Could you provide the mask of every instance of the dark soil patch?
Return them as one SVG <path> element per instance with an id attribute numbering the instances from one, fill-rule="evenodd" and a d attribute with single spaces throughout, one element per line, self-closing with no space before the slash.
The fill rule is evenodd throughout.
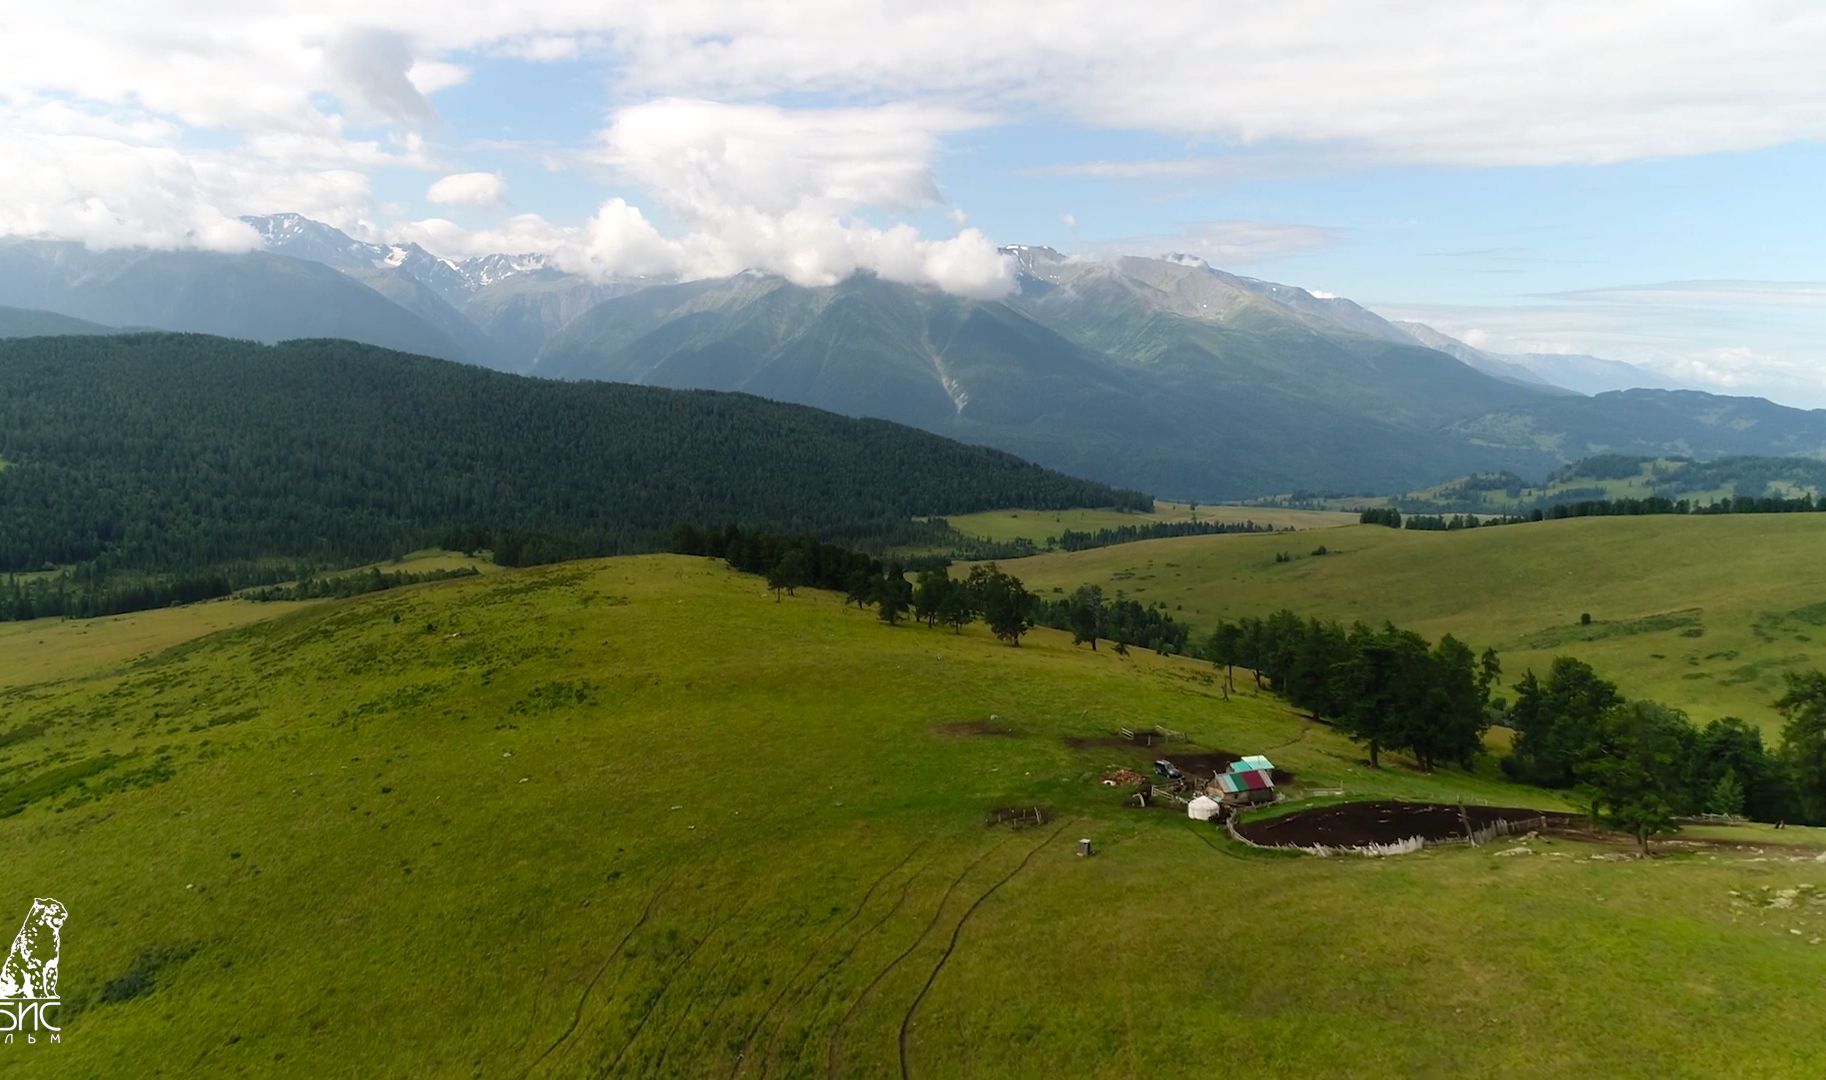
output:
<path id="1" fill-rule="evenodd" d="M 1247 840 L 1264 845 L 1343 846 L 1396 843 L 1417 836 L 1432 841 L 1464 837 L 1466 818 L 1474 831 L 1504 819 L 1519 823 L 1547 817 L 1551 825 L 1566 817 L 1531 809 L 1478 806 L 1457 805 L 1384 801 L 1337 804 L 1239 824 L 1236 831 Z"/>
<path id="2" fill-rule="evenodd" d="M 938 734 L 953 737 L 973 737 L 980 736 L 1003 737 L 1013 737 L 1019 734 L 1018 730 L 1004 721 L 983 719 L 983 720 L 958 721 L 940 725 L 934 729 Z"/>
<path id="3" fill-rule="evenodd" d="M 988 827 L 1005 826 L 1017 831 L 1043 825 L 1052 821 L 1054 816 L 1051 808 L 1042 806 L 998 807 L 990 812 L 985 823 Z"/>

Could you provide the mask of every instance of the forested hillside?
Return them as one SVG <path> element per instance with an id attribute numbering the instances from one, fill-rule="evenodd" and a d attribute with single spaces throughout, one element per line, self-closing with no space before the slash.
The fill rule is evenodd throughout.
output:
<path id="1" fill-rule="evenodd" d="M 55 585 L 106 598 L 63 611 L 87 613 L 195 597 L 272 579 L 301 559 L 328 566 L 359 563 L 438 543 L 494 548 L 498 561 L 517 563 L 660 548 L 676 521 L 734 521 L 852 539 L 906 540 L 931 527 L 908 519 L 1006 506 L 1147 505 L 1149 499 L 1045 470 L 1004 453 L 965 445 L 882 421 L 856 420 L 743 395 L 531 379 L 339 341 L 299 341 L 270 346 L 196 335 L 132 334 L 113 337 L 23 339 L 0 346 L 0 573 L 72 567 Z M 0 594 L 41 593 L 29 614 L 46 614 L 47 577 Z"/>

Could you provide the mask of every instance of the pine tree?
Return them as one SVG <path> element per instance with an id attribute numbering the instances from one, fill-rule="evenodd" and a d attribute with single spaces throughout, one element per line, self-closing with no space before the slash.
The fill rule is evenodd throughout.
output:
<path id="1" fill-rule="evenodd" d="M 1736 817 L 1742 815 L 1745 804 L 1745 795 L 1743 787 L 1735 773 L 1727 771 L 1721 775 L 1709 793 L 1706 804 L 1706 811 L 1711 814 Z"/>

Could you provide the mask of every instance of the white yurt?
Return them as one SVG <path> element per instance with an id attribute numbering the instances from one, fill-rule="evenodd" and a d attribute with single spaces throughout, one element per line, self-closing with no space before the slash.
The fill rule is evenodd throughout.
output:
<path id="1" fill-rule="evenodd" d="M 1187 806 L 1188 817 L 1195 820 L 1207 821 L 1217 815 L 1221 806 L 1219 801 L 1205 795 L 1200 795 L 1189 802 Z"/>

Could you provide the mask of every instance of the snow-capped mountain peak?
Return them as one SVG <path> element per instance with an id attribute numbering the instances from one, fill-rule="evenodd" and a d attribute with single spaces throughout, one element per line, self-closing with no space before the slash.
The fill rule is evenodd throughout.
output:
<path id="1" fill-rule="evenodd" d="M 416 243 L 376 244 L 359 241 L 333 226 L 290 212 L 242 218 L 261 235 L 266 251 L 325 264 L 348 273 L 394 269 L 411 276 L 455 304 L 481 288 L 512 278 L 527 275 L 553 276 L 559 273 L 546 256 L 535 254 L 490 254 L 454 260 L 432 254 Z"/>

